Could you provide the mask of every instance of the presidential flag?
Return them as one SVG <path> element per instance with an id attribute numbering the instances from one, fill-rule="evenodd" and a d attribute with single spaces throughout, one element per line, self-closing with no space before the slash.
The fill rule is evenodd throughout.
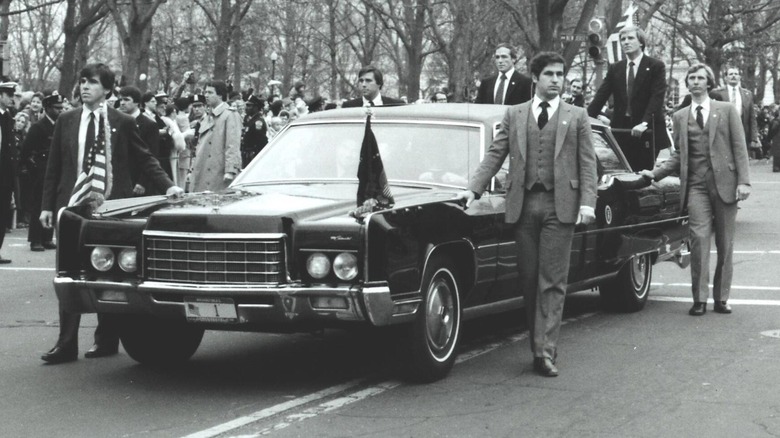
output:
<path id="1" fill-rule="evenodd" d="M 361 147 L 360 158 L 357 175 L 358 179 L 357 207 L 365 207 L 367 202 L 371 204 L 373 210 L 392 207 L 394 204 L 394 200 L 390 190 L 376 139 L 371 127 L 370 114 L 366 120 L 364 139 Z"/>

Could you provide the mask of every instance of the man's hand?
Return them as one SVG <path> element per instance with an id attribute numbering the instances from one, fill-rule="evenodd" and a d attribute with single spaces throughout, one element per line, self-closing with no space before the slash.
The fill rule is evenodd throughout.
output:
<path id="1" fill-rule="evenodd" d="M 746 200 L 749 196 L 751 192 L 751 186 L 744 184 L 739 184 L 737 187 L 736 194 L 737 200 L 740 201 Z"/>
<path id="2" fill-rule="evenodd" d="M 476 195 L 470 190 L 460 191 L 457 195 L 452 199 L 459 202 L 461 201 L 465 201 L 465 207 L 468 208 L 472 202 L 476 199 Z"/>
<path id="3" fill-rule="evenodd" d="M 600 115 L 597 116 L 597 119 L 606 125 L 609 126 L 611 122 L 610 119 L 605 116 L 600 114 Z"/>
<path id="4" fill-rule="evenodd" d="M 52 211 L 47 211 L 45 210 L 41 212 L 39 219 L 41 223 L 44 228 L 51 229 L 53 226 L 53 218 L 54 216 Z"/>
<path id="5" fill-rule="evenodd" d="M 632 136 L 637 137 L 641 137 L 642 134 L 648 129 L 647 124 L 648 123 L 642 122 L 632 128 Z"/>
<path id="6" fill-rule="evenodd" d="M 228 172 L 229 173 L 225 173 L 223 178 L 225 182 L 229 184 L 230 183 L 235 179 L 235 174 Z"/>
<path id="7" fill-rule="evenodd" d="M 140 185 L 141 184 L 136 184 L 133 189 L 133 192 L 135 195 L 142 196 L 145 194 L 145 190 L 144 186 Z"/>
<path id="8" fill-rule="evenodd" d="M 595 221 L 596 217 L 594 208 L 587 206 L 581 206 L 579 211 L 577 220 L 576 225 L 582 224 L 587 225 Z"/>
<path id="9" fill-rule="evenodd" d="M 169 187 L 166 192 L 166 196 L 170 196 L 174 198 L 178 198 L 182 196 L 184 193 L 184 189 L 178 186 L 174 185 L 174 186 Z"/>
<path id="10" fill-rule="evenodd" d="M 639 172 L 640 175 L 649 181 L 651 181 L 651 182 L 655 179 L 654 175 L 652 171 L 647 169 L 644 169 Z"/>

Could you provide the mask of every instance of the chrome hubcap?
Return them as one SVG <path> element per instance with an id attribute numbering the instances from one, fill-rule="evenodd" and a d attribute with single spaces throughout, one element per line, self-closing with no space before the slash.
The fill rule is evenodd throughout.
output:
<path id="1" fill-rule="evenodd" d="M 426 309 L 426 323 L 428 342 L 432 349 L 438 351 L 446 349 L 453 335 L 455 321 L 454 314 L 453 292 L 450 283 L 444 278 L 439 277 L 430 284 Z"/>

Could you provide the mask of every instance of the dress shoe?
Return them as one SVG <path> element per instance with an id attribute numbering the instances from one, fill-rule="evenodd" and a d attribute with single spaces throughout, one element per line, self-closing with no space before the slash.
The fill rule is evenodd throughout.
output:
<path id="1" fill-rule="evenodd" d="M 57 247 L 57 245 L 53 242 L 51 241 L 47 241 L 49 242 L 43 242 L 42 245 L 44 249 L 50 249 L 48 250 L 56 249 Z"/>
<path id="2" fill-rule="evenodd" d="M 0 264 L 10 264 L 12 261 L 9 259 L 5 259 L 1 257 L 0 258 Z"/>
<path id="3" fill-rule="evenodd" d="M 114 355 L 118 353 L 118 346 L 112 347 L 108 347 L 95 344 L 85 353 L 85 358 L 96 358 L 110 356 Z"/>
<path id="4" fill-rule="evenodd" d="M 57 364 L 75 361 L 77 360 L 77 351 L 75 350 L 65 349 L 59 346 L 55 346 L 55 347 L 41 357 L 42 360 L 50 364 Z"/>
<path id="5" fill-rule="evenodd" d="M 558 370 L 553 363 L 552 359 L 547 357 L 541 358 L 536 357 L 534 360 L 534 370 L 539 374 L 546 377 L 556 377 L 559 375 Z"/>
<path id="6" fill-rule="evenodd" d="M 30 250 L 36 252 L 41 252 L 45 250 L 43 245 L 40 243 L 31 243 L 30 246 Z"/>
<path id="7" fill-rule="evenodd" d="M 732 313 L 732 309 L 730 305 L 725 301 L 715 301 L 714 306 L 714 312 L 724 314 L 728 314 Z"/>
<path id="8" fill-rule="evenodd" d="M 689 311 L 689 315 L 694 316 L 701 316 L 705 314 L 706 312 L 706 303 L 702 302 L 695 302 Z"/>

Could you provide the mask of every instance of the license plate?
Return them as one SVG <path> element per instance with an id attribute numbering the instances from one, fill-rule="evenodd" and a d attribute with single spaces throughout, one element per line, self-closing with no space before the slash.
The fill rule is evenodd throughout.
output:
<path id="1" fill-rule="evenodd" d="M 184 299 L 187 320 L 191 322 L 233 323 L 238 322 L 236 307 L 234 301 L 228 298 L 188 297 Z"/>

